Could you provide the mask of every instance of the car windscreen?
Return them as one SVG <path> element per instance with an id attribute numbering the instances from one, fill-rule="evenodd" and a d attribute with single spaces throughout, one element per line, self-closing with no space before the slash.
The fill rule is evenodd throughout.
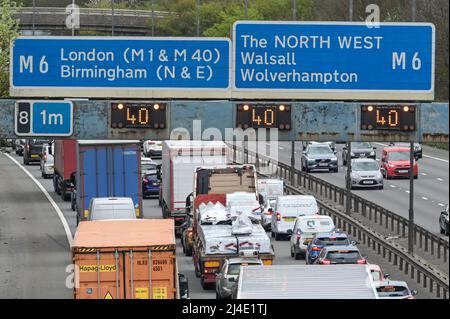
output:
<path id="1" fill-rule="evenodd" d="M 333 154 L 332 150 L 327 146 L 317 146 L 313 147 L 310 147 L 308 153 L 312 155 L 326 155 Z"/>
<path id="2" fill-rule="evenodd" d="M 244 264 L 231 264 L 228 266 L 228 270 L 227 274 L 230 275 L 234 276 L 238 276 L 240 272 L 240 269 L 241 265 L 246 265 L 244 266 L 251 265 L 261 265 L 257 263 L 246 263 Z"/>
<path id="3" fill-rule="evenodd" d="M 369 144 L 371 143 L 365 142 L 355 142 L 351 143 L 352 150 L 353 149 L 369 149 L 373 147 Z"/>
<path id="4" fill-rule="evenodd" d="M 317 238 L 314 242 L 315 245 L 324 246 L 339 246 L 350 245 L 350 242 L 348 238 L 342 237 L 319 237 L 321 238 Z"/>
<path id="5" fill-rule="evenodd" d="M 91 220 L 101 220 L 122 219 L 135 219 L 136 217 L 134 212 L 129 209 L 114 209 L 114 211 L 113 212 L 108 210 L 98 210 L 94 211 L 91 217 Z"/>
<path id="6" fill-rule="evenodd" d="M 141 165 L 141 169 L 144 173 L 144 171 L 148 171 L 157 170 L 157 164 L 155 163 L 144 163 L 142 164 Z"/>
<path id="7" fill-rule="evenodd" d="M 147 174 L 149 175 L 145 175 L 145 179 L 146 179 L 151 182 L 157 182 L 159 181 L 156 174 Z"/>
<path id="8" fill-rule="evenodd" d="M 378 171 L 379 169 L 378 163 L 374 162 L 357 162 L 357 161 L 352 163 L 352 169 L 355 171 Z"/>
<path id="9" fill-rule="evenodd" d="M 410 159 L 410 153 L 405 151 L 403 152 L 390 152 L 388 155 L 388 160 L 391 161 L 409 161 Z"/>
<path id="10" fill-rule="evenodd" d="M 35 145 L 35 146 L 42 145 L 46 143 L 50 143 L 50 140 L 44 139 L 31 139 L 30 142 L 30 144 Z"/>
<path id="11" fill-rule="evenodd" d="M 333 262 L 338 263 L 356 263 L 357 260 L 361 258 L 361 257 L 358 251 L 343 250 L 341 251 L 329 251 L 327 254 L 326 259 L 330 260 L 333 264 Z"/>
<path id="12" fill-rule="evenodd" d="M 409 296 L 409 292 L 407 288 L 403 286 L 382 286 L 377 288 L 377 290 L 379 297 L 404 297 Z"/>

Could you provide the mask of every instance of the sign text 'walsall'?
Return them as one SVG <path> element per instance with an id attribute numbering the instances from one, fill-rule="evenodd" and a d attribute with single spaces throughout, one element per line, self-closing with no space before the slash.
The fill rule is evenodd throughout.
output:
<path id="1" fill-rule="evenodd" d="M 378 28 L 364 23 L 314 22 L 249 22 L 235 22 L 233 35 L 234 47 L 234 80 L 233 97 L 242 98 L 292 98 L 319 99 L 410 100 L 426 100 L 434 98 L 434 63 L 435 29 L 432 24 L 410 23 L 381 23 Z"/>
<path id="2" fill-rule="evenodd" d="M 21 37 L 15 41 L 11 59 L 11 95 L 16 96 L 74 96 L 97 97 L 150 97 L 161 98 L 170 97 L 179 98 L 221 96 L 226 96 L 230 85 L 230 43 L 229 39 L 189 38 L 147 38 L 73 37 Z"/>

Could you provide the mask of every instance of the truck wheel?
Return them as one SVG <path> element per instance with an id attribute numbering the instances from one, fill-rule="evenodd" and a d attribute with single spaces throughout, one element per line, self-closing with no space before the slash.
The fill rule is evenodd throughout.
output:
<path id="1" fill-rule="evenodd" d="M 61 191 L 59 187 L 58 178 L 56 174 L 54 177 L 54 187 L 55 191 L 59 196 L 61 193 Z"/>
<path id="2" fill-rule="evenodd" d="M 272 230 L 271 232 L 271 237 L 274 238 L 275 238 L 275 234 Z"/>
<path id="3" fill-rule="evenodd" d="M 299 253 L 294 253 L 294 256 L 295 260 L 301 260 L 302 258 L 301 259 L 302 255 Z"/>
<path id="4" fill-rule="evenodd" d="M 211 284 L 207 283 L 204 282 L 204 278 L 202 276 L 201 281 L 201 285 L 204 290 L 211 290 L 211 286 L 212 286 Z"/>

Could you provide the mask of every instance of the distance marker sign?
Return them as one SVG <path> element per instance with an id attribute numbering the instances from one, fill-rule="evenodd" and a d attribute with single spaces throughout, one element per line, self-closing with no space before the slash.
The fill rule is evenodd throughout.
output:
<path id="1" fill-rule="evenodd" d="M 84 37 L 20 37 L 14 41 L 11 57 L 11 96 L 18 96 L 103 97 L 158 98 L 193 98 L 227 97 L 230 86 L 230 40 L 222 38 L 164 38 Z"/>
<path id="2" fill-rule="evenodd" d="M 366 23 L 312 22 L 267 22 L 245 21 L 235 23 L 233 33 L 234 48 L 233 58 L 235 62 L 233 76 L 233 98 L 291 99 L 370 100 L 434 100 L 434 68 L 435 28 L 433 24 L 415 23 L 382 23 L 378 26 L 369 27 Z"/>

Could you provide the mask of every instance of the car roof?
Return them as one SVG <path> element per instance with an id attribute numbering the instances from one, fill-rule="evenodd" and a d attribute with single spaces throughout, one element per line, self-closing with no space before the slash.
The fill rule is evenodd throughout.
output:
<path id="1" fill-rule="evenodd" d="M 328 251 L 338 251 L 342 250 L 357 251 L 359 252 L 359 250 L 356 246 L 350 245 L 342 245 L 337 246 L 328 246 L 323 249 L 326 249 Z"/>
<path id="2" fill-rule="evenodd" d="M 385 151 L 389 153 L 390 152 L 409 152 L 410 150 L 410 148 L 402 147 L 388 147 L 384 148 L 384 152 Z"/>
<path id="3" fill-rule="evenodd" d="M 335 237 L 344 238 L 348 238 L 348 235 L 344 232 L 325 232 L 321 233 L 317 233 L 315 236 L 315 238 L 320 237 Z"/>
<path id="4" fill-rule="evenodd" d="M 373 162 L 377 163 L 377 161 L 373 159 L 367 158 L 358 158 L 356 159 L 352 159 L 352 162 L 360 163 L 361 161 L 361 163 L 368 162 Z"/>
<path id="5" fill-rule="evenodd" d="M 104 197 L 100 198 L 94 198 L 91 200 L 95 201 L 96 204 L 110 204 L 128 202 L 132 202 L 132 199 L 127 197 Z"/>
<path id="6" fill-rule="evenodd" d="M 262 263 L 261 259 L 254 257 L 235 257 L 233 258 L 229 258 L 228 261 L 229 264 L 234 264 L 249 263 L 253 263 L 262 264 Z"/>

